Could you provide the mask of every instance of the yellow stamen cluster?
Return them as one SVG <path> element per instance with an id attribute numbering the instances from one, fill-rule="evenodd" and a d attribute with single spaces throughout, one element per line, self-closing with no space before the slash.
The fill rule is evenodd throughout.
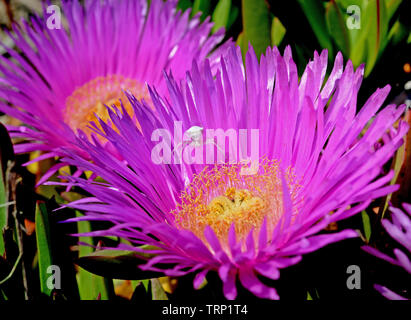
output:
<path id="1" fill-rule="evenodd" d="M 94 115 L 95 112 L 101 119 L 105 121 L 109 120 L 109 115 L 104 105 L 112 106 L 114 104 L 120 108 L 120 98 L 126 110 L 129 114 L 133 114 L 133 109 L 128 99 L 123 91 L 128 90 L 139 100 L 144 98 L 147 102 L 150 98 L 146 87 L 137 81 L 132 79 L 125 78 L 119 75 L 111 75 L 109 76 L 96 78 L 76 89 L 71 96 L 66 99 L 66 106 L 64 114 L 64 120 L 73 130 L 80 129 L 87 133 L 91 133 L 88 127 L 90 121 L 94 121 L 98 124 Z"/>
<path id="2" fill-rule="evenodd" d="M 189 230 L 201 238 L 204 238 L 204 230 L 207 225 L 213 229 L 219 239 L 226 243 L 230 227 L 234 221 L 237 237 L 241 239 L 247 236 L 251 229 L 259 230 L 266 216 L 268 235 L 272 232 L 283 212 L 283 193 L 279 165 L 278 161 L 263 159 L 260 162 L 258 172 L 252 175 L 242 175 L 246 164 L 226 164 L 207 167 L 200 173 L 194 177 L 181 196 L 181 202 L 173 212 L 177 227 Z M 286 170 L 285 177 L 289 190 L 292 190 L 292 199 L 298 188 L 291 170 Z"/>

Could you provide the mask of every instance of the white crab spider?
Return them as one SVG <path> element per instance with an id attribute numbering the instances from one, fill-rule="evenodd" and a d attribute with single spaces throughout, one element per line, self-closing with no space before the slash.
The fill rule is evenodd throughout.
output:
<path id="1" fill-rule="evenodd" d="M 189 141 L 183 141 L 183 143 L 186 142 L 188 142 L 188 144 L 193 144 L 193 146 L 198 147 L 202 145 L 202 140 L 204 128 L 203 127 L 195 126 L 191 126 L 186 132 L 186 133 L 190 139 Z"/>
<path id="2" fill-rule="evenodd" d="M 189 140 L 185 140 L 180 143 L 174 148 L 173 152 L 175 152 L 181 145 L 181 150 L 183 150 L 186 146 L 190 145 L 194 147 L 199 147 L 203 145 L 211 144 L 216 146 L 219 151 L 224 152 L 213 139 L 207 139 L 203 144 L 203 134 L 204 128 L 199 126 L 192 126 L 187 130 L 185 134 L 189 137 Z"/>

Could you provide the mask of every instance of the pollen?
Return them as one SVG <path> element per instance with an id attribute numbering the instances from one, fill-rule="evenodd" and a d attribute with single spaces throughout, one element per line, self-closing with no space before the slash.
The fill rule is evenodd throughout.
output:
<path id="1" fill-rule="evenodd" d="M 227 242 L 230 227 L 234 223 L 237 239 L 244 239 L 252 229 L 259 230 L 265 218 L 267 222 L 268 234 L 271 234 L 283 214 L 283 195 L 282 180 L 280 174 L 279 162 L 274 160 L 261 159 L 256 174 L 248 175 L 243 174 L 246 164 L 218 164 L 212 167 L 206 167 L 198 174 L 194 176 L 191 182 L 181 194 L 181 201 L 173 212 L 175 223 L 179 228 L 189 230 L 196 234 L 199 238 L 204 239 L 204 229 L 209 225 L 223 244 Z M 293 201 L 298 192 L 299 186 L 290 168 L 285 173 L 285 179 Z"/>
<path id="2" fill-rule="evenodd" d="M 110 118 L 105 105 L 111 107 L 113 104 L 120 108 L 120 98 L 127 113 L 132 114 L 133 109 L 124 92 L 126 90 L 130 92 L 139 100 L 144 99 L 149 102 L 149 95 L 145 86 L 133 79 L 129 79 L 119 75 L 108 75 L 110 76 L 96 78 L 88 82 L 74 91 L 66 100 L 64 115 L 64 121 L 74 130 L 80 129 L 88 134 L 92 131 L 88 127 L 90 121 L 94 121 L 98 124 L 95 114 L 106 123 Z"/>

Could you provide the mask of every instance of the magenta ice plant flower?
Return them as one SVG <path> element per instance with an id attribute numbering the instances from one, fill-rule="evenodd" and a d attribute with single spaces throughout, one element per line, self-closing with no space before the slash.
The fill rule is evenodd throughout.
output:
<path id="1" fill-rule="evenodd" d="M 344 68 L 342 54 L 338 54 L 328 79 L 324 81 L 327 68 L 327 50 L 313 56 L 300 79 L 289 46 L 282 57 L 277 48 L 268 48 L 259 62 L 251 47 L 247 54 L 244 66 L 240 48 L 233 46 L 220 61 L 221 65 L 214 78 L 209 63 L 199 66 L 195 63 L 183 83 L 167 75 L 168 94 L 166 99 L 155 89 L 149 89 L 156 112 L 145 102 L 129 96 L 136 117 L 141 127 L 137 127 L 131 116 L 116 106 L 108 109 L 111 126 L 102 119 L 93 125 L 95 135 L 80 134 L 77 142 L 80 149 L 88 150 L 92 161 L 88 161 L 75 152 L 69 150 L 63 161 L 93 172 L 105 181 L 99 182 L 73 177 L 65 177 L 94 196 L 69 204 L 87 214 L 80 219 L 110 221 L 113 227 L 88 234 L 118 236 L 129 240 L 134 246 L 120 246 L 139 252 L 142 244 L 156 247 L 151 258 L 140 268 L 175 276 L 196 273 L 194 286 L 198 288 L 209 271 L 217 271 L 222 281 L 224 296 L 229 299 L 237 298 L 237 282 L 260 298 L 279 299 L 276 289 L 262 283 L 260 276 L 278 280 L 281 269 L 298 263 L 304 255 L 333 242 L 357 236 L 357 231 L 347 230 L 331 233 L 321 233 L 329 224 L 351 216 L 366 208 L 372 200 L 397 190 L 397 186 L 389 185 L 393 172 L 384 173 L 383 166 L 401 144 L 408 127 L 404 121 L 397 122 L 406 106 L 389 105 L 380 109 L 389 92 L 389 86 L 377 90 L 357 112 L 357 95 L 363 76 L 363 65 L 355 71 L 350 60 Z M 237 137 L 239 146 L 241 130 L 251 137 L 257 131 L 258 139 L 245 140 L 248 150 L 258 147 L 258 158 L 251 161 L 230 160 L 230 141 L 221 143 L 204 135 L 208 130 L 219 130 L 229 137 Z M 201 157 L 209 148 L 222 152 L 223 157 L 210 163 Z M 104 150 L 99 135 L 110 141 L 121 159 Z M 180 152 L 182 145 L 186 158 L 182 161 Z M 181 131 L 190 139 L 181 139 Z"/>
<path id="2" fill-rule="evenodd" d="M 395 258 L 389 256 L 368 245 L 363 247 L 364 250 L 394 265 L 401 267 L 411 275 L 411 262 L 409 258 L 411 251 L 411 220 L 409 216 L 411 216 L 411 204 L 403 203 L 404 212 L 398 208 L 390 207 L 392 222 L 387 219 L 382 220 L 382 224 L 389 235 L 407 250 L 406 252 L 397 248 L 393 250 Z M 375 283 L 374 287 L 386 298 L 392 300 L 405 300 L 407 299 L 385 287 Z"/>
<path id="3" fill-rule="evenodd" d="M 0 110 L 22 121 L 26 125 L 19 127 L 9 127 L 12 137 L 26 138 L 24 143 L 14 145 L 16 153 L 38 151 L 44 153 L 36 160 L 59 156 L 58 148 L 62 146 L 73 146 L 74 134 L 78 128 L 88 132 L 87 124 L 96 114 L 103 119 L 108 119 L 104 104 L 110 105 L 122 98 L 128 111 L 132 109 L 123 93 L 126 89 L 136 97 L 149 99 L 146 83 L 156 86 L 160 92 L 166 91 L 163 70 L 171 71 L 177 79 L 182 78 L 191 67 L 193 59 L 203 60 L 208 55 L 214 65 L 217 52 L 212 53 L 224 36 L 222 29 L 212 35 L 210 33 L 212 24 L 207 20 L 201 24 L 199 14 L 191 19 L 189 9 L 183 13 L 175 8 L 177 1 L 147 0 L 87 0 L 83 6 L 79 0 L 63 1 L 61 28 L 51 27 L 47 20 L 52 18 L 45 8 L 43 17 L 34 16 L 30 21 L 22 21 L 22 27 L 15 25 L 10 35 L 17 49 L 6 48 L 11 58 L 0 57 Z M 51 170 L 48 176 L 55 171 Z"/>

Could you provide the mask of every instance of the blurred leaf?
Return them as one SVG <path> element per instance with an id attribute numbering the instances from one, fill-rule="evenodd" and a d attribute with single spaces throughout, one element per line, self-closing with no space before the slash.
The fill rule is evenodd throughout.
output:
<path id="1" fill-rule="evenodd" d="M 307 290 L 307 300 L 318 300 L 320 299 L 317 289 L 313 288 L 315 289 L 309 288 L 311 289 Z"/>
<path id="2" fill-rule="evenodd" d="M 266 2 L 263 0 L 242 0 L 243 40 L 242 52 L 244 56 L 248 48 L 248 43 L 251 43 L 258 58 L 266 51 L 266 48 L 270 46 L 271 42 L 270 29 L 271 31 L 271 24 L 269 12 Z"/>
<path id="3" fill-rule="evenodd" d="M 199 12 L 202 12 L 201 19 L 202 20 L 204 20 L 210 13 L 211 1 L 209 0 L 194 0 L 194 2 L 192 8 L 192 16 L 193 16 Z"/>
<path id="4" fill-rule="evenodd" d="M 230 13 L 231 4 L 231 0 L 220 0 L 217 5 L 214 11 L 212 16 L 212 20 L 214 23 L 212 30 L 213 33 L 223 27 L 226 29 L 228 24 Z"/>
<path id="5" fill-rule="evenodd" d="M 312 29 L 318 40 L 318 41 L 322 48 L 327 48 L 330 56 L 333 56 L 333 47 L 331 39 L 329 34 L 327 30 L 327 27 L 325 19 L 325 11 L 321 1 L 315 0 L 298 0 L 299 3 L 308 21 L 312 28 Z"/>
<path id="6" fill-rule="evenodd" d="M 362 211 L 361 213 L 362 217 L 363 227 L 365 237 L 367 241 L 368 242 L 370 238 L 371 234 L 371 228 L 370 219 L 366 211 Z"/>
<path id="7" fill-rule="evenodd" d="M 3 173 L 0 166 L 0 256 L 4 255 L 5 252 L 5 248 L 3 236 L 3 230 L 6 226 L 7 224 L 7 215 L 8 209 L 6 191 L 4 182 Z"/>
<path id="8" fill-rule="evenodd" d="M 279 46 L 285 35 L 286 31 L 285 27 L 283 25 L 280 20 L 276 17 L 274 17 L 272 22 L 271 31 L 271 42 L 272 46 Z"/>
<path id="9" fill-rule="evenodd" d="M 52 265 L 52 258 L 50 237 L 50 233 L 48 215 L 47 209 L 45 203 L 38 202 L 36 206 L 35 220 L 36 226 L 36 233 L 38 256 L 38 261 L 40 278 L 40 282 L 41 292 L 49 296 L 50 296 L 52 290 L 47 287 L 47 281 L 50 276 L 51 275 L 47 273 L 47 269 Z"/>
<path id="10" fill-rule="evenodd" d="M 348 33 L 346 25 L 346 21 L 344 18 L 344 14 L 341 9 L 335 1 L 329 1 L 326 6 L 326 10 L 325 14 L 327 27 L 329 32 L 336 43 L 338 47 L 344 55 L 348 56 L 350 51 L 350 42 Z"/>
<path id="11" fill-rule="evenodd" d="M 368 45 L 366 66 L 364 75 L 366 76 L 369 75 L 375 64 L 379 55 L 380 49 L 387 34 L 388 30 L 388 23 L 387 10 L 385 5 L 385 1 L 381 0 L 377 0 L 375 1 L 370 1 L 367 6 L 365 14 L 364 19 L 369 26 L 367 29 L 367 41 Z"/>
<path id="12" fill-rule="evenodd" d="M 8 300 L 7 296 L 1 288 L 0 290 L 0 301 L 6 301 Z"/>
<path id="13" fill-rule="evenodd" d="M 394 176 L 390 182 L 391 186 L 392 185 L 396 183 L 399 176 L 399 174 L 405 162 L 406 156 L 407 156 L 405 150 L 406 150 L 407 142 L 410 143 L 409 142 L 408 138 L 405 143 L 399 148 L 397 150 L 394 157 L 392 166 L 392 170 L 394 170 Z M 385 198 L 382 204 L 379 209 L 378 213 L 381 219 L 383 219 L 385 214 L 387 210 L 393 194 L 388 194 Z M 408 112 L 408 117 L 410 116 L 410 112 Z"/>
<path id="14" fill-rule="evenodd" d="M 227 30 L 233 25 L 237 18 L 239 14 L 239 8 L 235 6 L 231 6 L 231 11 L 230 9 L 229 17 L 226 30 Z"/>
<path id="15" fill-rule="evenodd" d="M 245 33 L 241 32 L 238 36 L 237 41 L 236 39 L 236 44 L 240 46 L 241 48 L 243 45 L 243 34 Z"/>
<path id="16" fill-rule="evenodd" d="M 79 266 L 92 273 L 112 279 L 136 280 L 147 279 L 165 275 L 162 273 L 142 270 L 138 267 L 147 262 L 147 258 L 151 256 L 147 254 L 137 254 L 137 252 L 116 250 L 98 250 L 86 256 L 80 257 L 76 262 Z"/>
<path id="17" fill-rule="evenodd" d="M 192 1 L 190 0 L 179 0 L 177 5 L 177 9 L 179 9 L 183 11 L 188 10 L 186 9 L 191 8 L 192 4 Z"/>
<path id="18" fill-rule="evenodd" d="M 389 21 L 391 18 L 397 10 L 400 5 L 401 4 L 403 0 L 384 0 L 386 9 L 387 9 L 387 17 Z"/>
<path id="19" fill-rule="evenodd" d="M 109 300 L 110 296 L 108 286 L 108 280 L 103 277 L 94 274 L 87 271 L 80 267 L 77 277 L 78 281 L 78 285 L 80 297 L 81 300 L 96 300 L 98 296 L 100 300 Z"/>
<path id="20" fill-rule="evenodd" d="M 397 206 L 401 206 L 401 203 L 406 202 L 410 202 L 411 186 L 411 130 L 409 130 L 405 138 L 404 145 L 396 152 L 400 152 L 401 149 L 405 150 L 403 154 L 400 153 L 399 156 L 403 156 L 402 162 L 402 166 L 399 170 L 398 176 L 395 182 L 400 185 L 400 189 L 393 193 L 392 197 L 392 201 L 393 205 Z M 411 126 L 411 110 L 407 110 L 404 120 Z M 398 170 L 398 166 L 400 165 L 400 161 L 396 162 L 397 168 L 394 170 Z"/>
<path id="21" fill-rule="evenodd" d="M 7 167 L 10 160 L 14 158 L 13 146 L 9 135 L 7 130 L 4 125 L 0 123 L 0 255 L 2 256 L 5 251 L 5 245 L 3 235 L 3 229 L 7 226 L 8 204 L 8 199 L 6 187 L 7 179 L 6 175 L 7 171 Z"/>
<path id="22" fill-rule="evenodd" d="M 404 40 L 407 36 L 407 30 L 404 26 L 400 21 L 396 21 L 390 30 L 382 49 L 384 49 L 386 45 L 387 45 L 389 41 L 392 41 L 392 44 L 395 45 Z"/>
<path id="23" fill-rule="evenodd" d="M 95 300 L 99 294 L 100 296 L 100 300 L 108 300 L 110 294 L 109 289 L 110 287 L 109 280 L 97 275 L 91 273 L 87 271 L 80 267 L 77 276 L 77 281 L 79 290 L 80 298 L 83 300 Z M 79 242 L 90 245 L 91 246 L 83 245 L 79 245 L 79 256 L 85 256 L 93 253 L 93 241 L 92 237 L 79 237 Z M 81 221 L 77 223 L 79 233 L 84 233 L 91 231 L 90 221 Z M 76 212 L 77 217 L 82 215 L 78 212 Z"/>
<path id="24" fill-rule="evenodd" d="M 152 300 L 168 300 L 168 297 L 166 293 L 162 287 L 160 281 L 157 279 L 151 279 L 152 295 Z"/>

